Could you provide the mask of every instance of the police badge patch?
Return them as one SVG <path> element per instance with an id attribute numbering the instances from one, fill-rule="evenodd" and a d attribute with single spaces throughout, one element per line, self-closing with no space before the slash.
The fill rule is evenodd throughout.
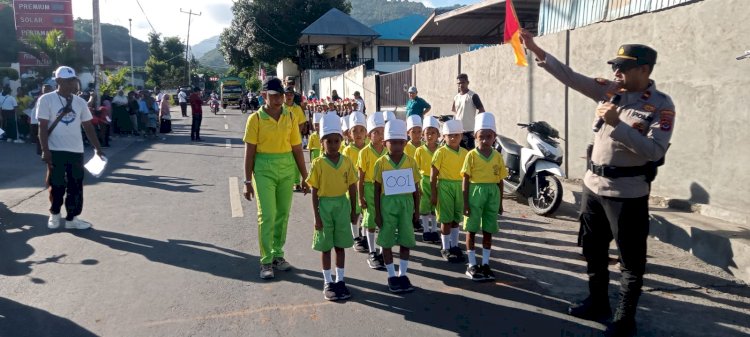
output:
<path id="1" fill-rule="evenodd" d="M 660 111 L 660 129 L 664 131 L 670 131 L 672 127 L 674 119 L 675 113 L 674 111 L 670 110 L 664 110 Z"/>

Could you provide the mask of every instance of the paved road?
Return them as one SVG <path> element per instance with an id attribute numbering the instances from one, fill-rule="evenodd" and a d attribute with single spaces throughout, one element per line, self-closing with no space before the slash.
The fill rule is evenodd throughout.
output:
<path id="1" fill-rule="evenodd" d="M 189 119 L 174 120 L 174 133 L 159 141 L 137 141 L 132 138 L 117 138 L 108 152 L 111 161 L 107 175 L 99 179 L 86 177 L 84 217 L 96 227 L 84 232 L 50 231 L 46 228 L 48 202 L 38 180 L 42 170 L 29 145 L 0 144 L 0 162 L 0 336 L 452 336 L 599 336 L 604 326 L 563 315 L 569 300 L 585 296 L 585 269 L 575 244 L 577 229 L 575 209 L 565 204 L 554 219 L 534 216 L 524 204 L 508 198 L 492 262 L 498 277 L 495 283 L 474 284 L 463 276 L 464 266 L 447 264 L 438 258 L 438 246 L 420 243 L 414 251 L 409 274 L 418 291 L 403 295 L 391 295 L 385 287 L 386 273 L 368 269 L 363 254 L 347 250 L 347 280 L 354 297 L 343 304 L 323 301 L 319 255 L 311 250 L 311 205 L 309 196 L 295 194 L 287 245 L 287 258 L 296 268 L 269 282 L 258 279 L 258 256 L 255 203 L 239 201 L 243 148 L 241 139 L 246 117 L 231 109 L 223 115 L 205 115 L 202 144 L 189 142 Z M 644 336 L 744 336 L 750 332 L 750 290 L 724 271 L 706 265 L 684 252 L 651 240 L 648 277 L 639 315 L 639 328 Z M 617 284 L 612 281 L 611 292 L 613 306 Z"/>

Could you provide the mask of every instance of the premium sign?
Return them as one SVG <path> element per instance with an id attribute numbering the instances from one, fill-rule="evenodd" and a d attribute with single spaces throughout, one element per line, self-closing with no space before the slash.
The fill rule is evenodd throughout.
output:
<path id="1" fill-rule="evenodd" d="M 52 13 L 68 14 L 72 15 L 72 4 L 70 0 L 66 1 L 65 0 L 59 1 L 44 1 L 24 0 L 19 1 L 14 1 L 14 9 L 17 14 L 38 13 L 43 13 L 54 14 Z"/>
<path id="2" fill-rule="evenodd" d="M 16 35 L 19 40 L 25 40 L 32 35 L 44 35 L 53 30 L 58 30 L 62 31 L 67 39 L 73 40 L 75 36 L 71 0 L 46 1 L 26 0 L 14 0 L 13 3 L 15 19 Z M 50 64 L 47 60 L 38 60 L 32 56 L 23 52 L 19 52 L 19 61 L 23 73 L 30 67 Z"/>

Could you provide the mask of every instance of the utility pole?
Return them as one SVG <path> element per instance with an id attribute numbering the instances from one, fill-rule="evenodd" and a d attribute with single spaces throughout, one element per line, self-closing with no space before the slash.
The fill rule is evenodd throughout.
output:
<path id="1" fill-rule="evenodd" d="M 190 76 L 190 58 L 189 60 L 190 50 L 189 39 L 190 31 L 191 19 L 193 15 L 201 16 L 202 12 L 197 13 L 193 13 L 191 8 L 188 12 L 183 10 L 180 8 L 181 12 L 189 15 L 188 25 L 188 29 L 186 43 L 186 53 L 185 57 L 186 61 L 186 69 L 187 82 L 189 86 L 193 86 L 191 85 Z"/>
<path id="2" fill-rule="evenodd" d="M 129 18 L 129 34 L 130 54 L 130 68 L 131 85 L 134 89 L 135 88 L 134 77 L 134 62 L 133 57 L 132 36 L 132 18 Z"/>
<path id="3" fill-rule="evenodd" d="M 100 94 L 100 76 L 101 66 L 103 63 L 103 54 L 101 32 L 99 5 L 99 0 L 93 0 L 93 19 L 92 23 L 93 51 L 93 61 L 95 69 L 94 73 L 95 83 L 96 103 L 96 107 L 100 106 L 101 95 Z"/>

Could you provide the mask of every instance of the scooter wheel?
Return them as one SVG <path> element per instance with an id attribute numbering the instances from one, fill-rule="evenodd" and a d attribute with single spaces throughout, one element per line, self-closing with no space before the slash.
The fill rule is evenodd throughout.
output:
<path id="1" fill-rule="evenodd" d="M 536 196 L 530 196 L 528 199 L 528 204 L 534 213 L 545 216 L 553 213 L 560 205 L 562 200 L 563 188 L 561 183 L 557 177 L 550 175 L 546 175 L 542 177 L 544 184 L 540 184 Z"/>

